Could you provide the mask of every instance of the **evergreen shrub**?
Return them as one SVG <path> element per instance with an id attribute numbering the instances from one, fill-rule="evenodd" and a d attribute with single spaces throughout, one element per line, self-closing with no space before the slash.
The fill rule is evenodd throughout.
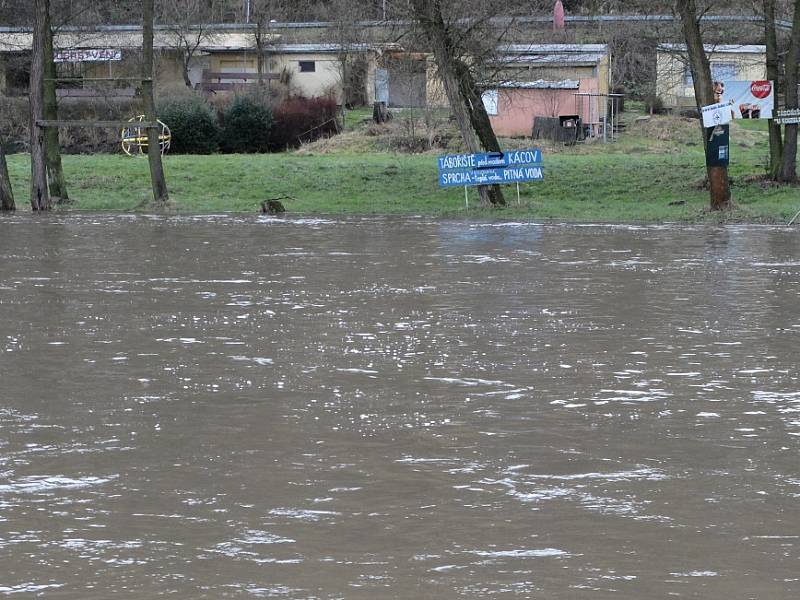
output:
<path id="1" fill-rule="evenodd" d="M 273 117 L 271 107 L 263 101 L 249 96 L 237 96 L 223 112 L 222 138 L 221 145 L 223 151 L 230 153 L 250 153 L 265 152 L 270 149 L 270 140 L 273 127 Z"/>
<path id="2" fill-rule="evenodd" d="M 170 152 L 176 154 L 211 154 L 218 151 L 220 140 L 220 128 L 214 112 L 206 101 L 201 96 L 187 96 L 179 98 L 165 99 L 158 110 L 159 119 L 167 125 L 170 129 L 172 137 Z"/>

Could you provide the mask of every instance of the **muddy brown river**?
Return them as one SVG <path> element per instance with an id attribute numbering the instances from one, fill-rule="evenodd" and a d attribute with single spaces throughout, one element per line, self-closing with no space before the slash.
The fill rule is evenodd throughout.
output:
<path id="1" fill-rule="evenodd" d="M 90 600 L 116 598 L 456 599 L 460 598 L 613 599 L 794 599 L 800 596 L 800 236 L 795 229 L 762 227 L 633 227 L 437 222 L 421 219 L 275 219 L 225 216 L 177 217 L 80 215 L 36 217 L 20 215 L 0 218 L 0 597 Z"/>

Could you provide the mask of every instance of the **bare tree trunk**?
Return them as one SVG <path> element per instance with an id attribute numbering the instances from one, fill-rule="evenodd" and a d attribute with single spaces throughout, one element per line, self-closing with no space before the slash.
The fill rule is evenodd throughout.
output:
<path id="1" fill-rule="evenodd" d="M 676 0 L 676 5 L 680 18 L 685 40 L 687 45 L 687 50 L 694 86 L 695 96 L 698 109 L 714 103 L 714 93 L 709 61 L 706 55 L 699 25 L 699 17 L 695 0 Z M 730 192 L 727 167 L 721 166 L 707 166 L 707 172 L 710 190 L 710 210 L 721 210 L 730 208 Z M 708 142 L 708 133 L 703 129 L 704 147 Z"/>
<path id="2" fill-rule="evenodd" d="M 478 88 L 468 67 L 455 52 L 456 45 L 451 32 L 445 23 L 442 14 L 441 0 L 410 0 L 415 15 L 432 46 L 438 74 L 443 86 L 466 147 L 470 153 L 479 152 L 482 148 L 488 151 L 500 151 L 499 143 L 493 131 Z M 478 187 L 482 205 L 505 206 L 506 202 L 501 189 L 498 185 Z"/>
<path id="3" fill-rule="evenodd" d="M 798 108 L 798 79 L 800 75 L 800 20 L 800 0 L 794 0 L 794 13 L 790 43 L 785 62 L 785 102 L 786 108 Z M 787 124 L 785 128 L 785 134 L 783 156 L 783 162 L 780 176 L 780 180 L 786 182 L 797 182 L 797 164 L 798 124 Z"/>
<path id="4" fill-rule="evenodd" d="M 30 80 L 30 96 L 31 118 L 30 124 L 31 180 L 31 206 L 33 211 L 50 210 L 52 206 L 48 189 L 46 169 L 44 141 L 44 129 L 36 124 L 43 118 L 43 102 L 44 56 L 48 22 L 49 0 L 34 0 L 34 28 Z"/>
<path id="5" fill-rule="evenodd" d="M 60 149 L 59 130 L 55 127 L 49 127 L 44 130 L 45 142 L 45 158 L 49 184 L 50 194 L 56 203 L 69 203 L 69 198 L 62 163 Z M 43 86 L 44 100 L 43 112 L 45 120 L 57 120 L 58 114 L 56 91 L 56 70 L 54 60 L 53 35 L 48 13 L 45 29 L 44 58 L 44 82 Z"/>
<path id="6" fill-rule="evenodd" d="M 145 118 L 146 122 L 155 123 L 157 119 L 154 97 L 153 39 L 154 33 L 154 0 L 143 0 L 143 41 L 142 84 Z M 148 144 L 148 155 L 154 199 L 157 204 L 165 205 L 169 198 L 163 168 L 160 146 L 160 129 L 147 128 Z"/>
<path id="7" fill-rule="evenodd" d="M 264 82 L 264 46 L 263 19 L 260 14 L 256 24 L 255 40 L 257 51 L 257 80 L 259 87 L 262 87 Z"/>
<path id="8" fill-rule="evenodd" d="M 764 0 L 767 79 L 773 81 L 776 88 L 775 97 L 778 97 L 778 87 L 780 79 L 780 62 L 775 21 L 776 15 L 776 0 Z M 768 123 L 770 154 L 769 175 L 771 179 L 778 180 L 782 168 L 783 146 L 781 127 L 771 118 Z"/>
<path id="9" fill-rule="evenodd" d="M 5 211 L 14 211 L 16 208 L 10 179 L 8 171 L 4 146 L 4 140 L 0 137 L 0 210 Z"/>
<path id="10" fill-rule="evenodd" d="M 190 89 L 194 89 L 190 78 L 189 69 L 189 65 L 191 58 L 187 53 L 182 59 L 182 73 L 184 84 Z"/>

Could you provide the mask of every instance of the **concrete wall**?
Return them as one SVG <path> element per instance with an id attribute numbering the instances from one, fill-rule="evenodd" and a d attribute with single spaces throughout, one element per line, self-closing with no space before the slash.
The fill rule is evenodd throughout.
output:
<path id="1" fill-rule="evenodd" d="M 285 70 L 290 76 L 290 93 L 310 97 L 325 96 L 332 92 L 339 103 L 342 98 L 342 87 L 341 64 L 338 55 L 331 53 L 292 53 L 276 54 L 272 53 L 267 56 L 268 65 L 266 67 L 268 73 L 280 74 Z M 255 52 L 217 52 L 210 57 L 210 70 L 217 72 L 231 71 L 257 73 L 258 63 Z M 376 67 L 373 53 L 367 53 L 367 80 L 365 84 L 368 104 L 374 101 L 375 87 L 375 73 Z M 300 72 L 300 61 L 314 63 L 315 70 L 311 72 Z"/>
<path id="2" fill-rule="evenodd" d="M 657 55 L 656 93 L 663 101 L 665 106 L 673 108 L 681 106 L 695 106 L 695 97 L 693 85 L 686 82 L 687 59 L 674 53 L 659 51 Z M 730 64 L 736 68 L 735 76 L 727 78 L 735 80 L 762 80 L 766 78 L 766 53 L 751 53 L 713 52 L 708 54 L 712 68 L 712 74 L 715 66 Z"/>

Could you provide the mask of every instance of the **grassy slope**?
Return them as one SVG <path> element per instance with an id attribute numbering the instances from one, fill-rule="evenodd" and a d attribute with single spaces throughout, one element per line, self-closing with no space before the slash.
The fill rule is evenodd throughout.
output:
<path id="1" fill-rule="evenodd" d="M 463 188 L 444 190 L 437 188 L 435 154 L 401 154 L 387 151 L 381 137 L 352 130 L 332 141 L 313 144 L 296 153 L 263 155 L 166 156 L 165 166 L 173 204 L 179 212 L 257 211 L 261 199 L 286 195 L 296 199 L 283 201 L 291 212 L 313 213 L 465 215 Z M 704 173 L 702 148 L 695 123 L 661 116 L 646 122 L 635 122 L 630 114 L 628 128 L 617 143 L 545 148 L 546 181 L 521 185 L 521 205 L 517 204 L 515 186 L 505 187 L 509 207 L 501 213 L 475 207 L 476 191 L 470 190 L 471 216 L 488 217 L 621 222 L 688 221 L 720 220 L 705 211 L 709 194 L 700 187 Z M 800 189 L 768 186 L 752 177 L 763 173 L 768 151 L 765 123 L 751 122 L 732 126 L 732 173 L 736 210 L 723 218 L 746 221 L 787 221 L 800 207 Z M 74 208 L 92 210 L 137 210 L 151 199 L 147 161 L 119 155 L 64 156 Z M 19 154 L 10 158 L 11 173 L 21 208 L 28 188 L 28 158 Z M 526 147 L 531 141 L 507 140 L 508 147 Z"/>

